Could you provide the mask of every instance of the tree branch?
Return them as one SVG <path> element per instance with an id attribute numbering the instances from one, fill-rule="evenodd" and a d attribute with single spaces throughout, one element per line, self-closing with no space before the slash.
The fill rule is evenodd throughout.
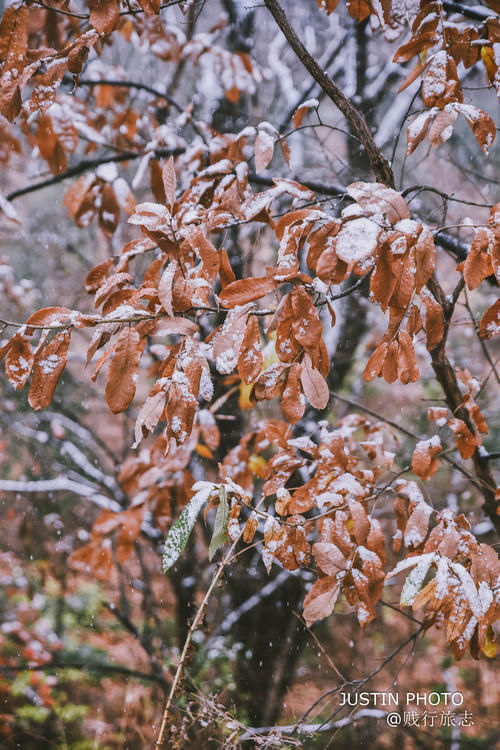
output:
<path id="1" fill-rule="evenodd" d="M 445 349 L 448 331 L 455 305 L 448 301 L 441 287 L 434 277 L 428 283 L 429 289 L 443 310 L 445 332 L 441 341 L 430 353 L 432 366 L 437 379 L 443 390 L 446 402 L 452 414 L 463 421 L 474 436 L 476 431 L 469 414 L 463 403 L 463 397 L 453 368 L 447 356 Z M 498 504 L 495 498 L 496 484 L 493 477 L 487 456 L 483 456 L 478 446 L 472 456 L 475 475 L 484 499 L 483 508 L 498 533 L 500 533 L 500 517 L 497 513 Z"/>
<path id="2" fill-rule="evenodd" d="M 61 476 L 53 479 L 44 479 L 32 481 L 10 480 L 0 479 L 0 492 L 31 493 L 35 493 L 66 492 L 75 494 L 81 497 L 85 497 L 97 506 L 110 511 L 119 512 L 123 509 L 119 503 L 107 496 L 101 494 L 93 487 L 75 481 L 66 477 Z"/>
<path id="3" fill-rule="evenodd" d="M 354 132 L 363 144 L 373 172 L 378 182 L 394 188 L 394 179 L 392 171 L 388 163 L 376 145 L 372 135 L 365 120 L 357 109 L 341 90 L 319 66 L 316 61 L 304 46 L 291 26 L 282 8 L 277 0 L 265 0 L 266 5 L 294 52 L 325 93 L 344 115 L 348 121 Z"/>
<path id="4" fill-rule="evenodd" d="M 57 661 L 41 665 L 0 665 L 0 674 L 7 674 L 15 672 L 30 671 L 59 671 L 63 669 L 80 669 L 90 671 L 94 671 L 112 674 L 119 674 L 140 679 L 159 683 L 165 689 L 169 686 L 166 679 L 158 674 L 146 673 L 117 665 L 108 665 L 69 661 L 65 662 Z"/>
<path id="5" fill-rule="evenodd" d="M 183 108 L 170 95 L 163 93 L 148 85 L 143 83 L 125 80 L 125 81 L 106 79 L 99 79 L 95 80 L 87 79 L 79 79 L 77 83 L 80 85 L 88 87 L 93 87 L 101 85 L 106 85 L 112 87 L 134 88 L 139 90 L 143 90 L 151 94 L 157 98 L 160 98 L 166 101 L 170 104 L 179 112 L 184 112 Z"/>
<path id="6" fill-rule="evenodd" d="M 465 17 L 474 20 L 484 21 L 485 20 L 492 17 L 497 17 L 493 11 L 487 9 L 481 10 L 478 7 L 470 8 L 457 2 L 448 2 L 445 0 L 442 5 L 446 11 L 460 13 Z"/>
<path id="7" fill-rule="evenodd" d="M 76 177 L 94 169 L 103 164 L 115 162 L 124 162 L 137 159 L 144 155 L 142 152 L 127 152 L 89 160 L 83 160 L 74 166 L 59 174 L 45 180 L 25 186 L 25 187 L 15 190 L 5 196 L 7 200 L 11 201 L 19 197 L 59 183 L 69 178 Z M 173 156 L 178 156 L 186 151 L 183 147 L 179 147 L 172 149 L 158 149 L 154 151 L 154 155 L 158 158 Z"/>

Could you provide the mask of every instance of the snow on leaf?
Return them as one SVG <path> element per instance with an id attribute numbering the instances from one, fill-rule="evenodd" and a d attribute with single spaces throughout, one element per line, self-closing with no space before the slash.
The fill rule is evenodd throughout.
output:
<path id="1" fill-rule="evenodd" d="M 165 543 L 163 554 L 163 569 L 165 573 L 173 566 L 180 556 L 186 545 L 199 513 L 204 505 L 216 490 L 218 486 L 210 482 L 201 481 L 194 484 L 192 488 L 196 493 L 182 511 L 178 519 L 171 528 Z"/>
<path id="2" fill-rule="evenodd" d="M 405 582 L 401 593 L 400 600 L 400 605 L 412 605 L 416 596 L 422 587 L 426 575 L 434 558 L 434 555 L 424 555 L 410 573 Z"/>
<path id="3" fill-rule="evenodd" d="M 274 151 L 275 140 L 271 134 L 264 129 L 259 129 L 259 131 L 255 141 L 255 163 L 256 171 L 260 172 L 265 169 L 272 159 Z"/>
<path id="4" fill-rule="evenodd" d="M 319 108 L 319 101 L 316 99 L 309 99 L 300 104 L 298 108 L 295 110 L 292 121 L 294 128 L 298 128 L 301 125 L 305 115 L 310 108 Z"/>
<path id="5" fill-rule="evenodd" d="M 174 313 L 172 305 L 173 289 L 173 281 L 178 265 L 176 260 L 171 260 L 163 273 L 158 286 L 158 296 L 163 307 L 168 316 L 173 317 Z"/>
<path id="6" fill-rule="evenodd" d="M 420 555 L 416 555 L 405 559 L 401 561 L 390 571 L 386 575 L 386 580 L 397 575 L 402 571 L 420 564 L 428 563 L 428 568 L 436 557 L 436 553 L 433 552 Z"/>
<path id="7" fill-rule="evenodd" d="M 51 401 L 58 381 L 66 365 L 68 349 L 70 341 L 70 329 L 57 334 L 46 346 L 38 350 L 35 356 L 33 368 L 33 374 L 28 399 L 32 408 L 37 410 L 47 407 Z"/>
<path id="8" fill-rule="evenodd" d="M 365 217 L 361 217 L 345 222 L 336 237 L 336 255 L 350 265 L 354 265 L 370 256 L 375 252 L 380 231 L 379 227 L 376 223 Z"/>
<path id="9" fill-rule="evenodd" d="M 12 339 L 9 351 L 6 358 L 5 369 L 7 377 L 17 390 L 24 386 L 30 375 L 34 361 L 34 354 L 30 342 L 24 337 L 18 334 Z"/>
<path id="10" fill-rule="evenodd" d="M 149 397 L 138 412 L 135 425 L 135 442 L 132 447 L 136 449 L 143 437 L 143 428 L 151 432 L 158 422 L 164 409 L 166 399 L 166 395 L 164 391 L 160 391 L 154 395 Z"/>
<path id="11" fill-rule="evenodd" d="M 410 218 L 410 213 L 405 200 L 398 192 L 381 184 L 377 183 L 356 182 L 347 187 L 347 192 L 358 204 L 368 216 L 379 214 L 385 214 L 390 224 L 394 224 L 401 220 Z"/>
<path id="12" fill-rule="evenodd" d="M 454 563 L 450 562 L 450 567 L 456 574 L 460 580 L 462 590 L 469 604 L 471 610 L 476 618 L 479 620 L 483 617 L 483 610 L 480 598 L 474 580 L 464 566 L 459 563 Z"/>
<path id="13" fill-rule="evenodd" d="M 486 311 L 481 320 L 480 327 L 480 332 L 481 338 L 489 339 L 500 334 L 500 298 Z"/>

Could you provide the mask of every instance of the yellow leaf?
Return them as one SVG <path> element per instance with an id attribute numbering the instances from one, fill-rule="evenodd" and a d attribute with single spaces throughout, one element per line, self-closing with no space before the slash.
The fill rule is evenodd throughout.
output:
<path id="1" fill-rule="evenodd" d="M 491 626 L 489 626 L 487 631 L 484 645 L 482 646 L 481 651 L 489 658 L 493 658 L 497 655 L 498 649 L 498 643 L 494 632 Z"/>
<path id="2" fill-rule="evenodd" d="M 263 457 L 253 454 L 250 458 L 248 462 L 248 469 L 258 476 L 260 478 L 264 478 L 266 473 L 267 463 Z"/>

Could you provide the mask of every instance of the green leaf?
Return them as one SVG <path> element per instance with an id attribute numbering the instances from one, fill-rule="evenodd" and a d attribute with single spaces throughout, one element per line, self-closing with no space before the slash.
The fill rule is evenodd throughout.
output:
<path id="1" fill-rule="evenodd" d="M 183 510 L 175 524 L 171 528 L 166 540 L 163 555 L 163 569 L 165 573 L 175 564 L 185 547 L 198 515 L 201 509 L 211 495 L 216 490 L 217 486 L 210 482 L 201 481 L 192 486 L 196 493 Z"/>
<path id="2" fill-rule="evenodd" d="M 225 487 L 221 486 L 219 489 L 219 495 L 220 501 L 217 509 L 212 538 L 210 542 L 208 554 L 209 560 L 212 560 L 218 548 L 222 546 L 227 541 L 228 537 L 227 528 L 229 516 L 229 507 L 226 495 Z"/>

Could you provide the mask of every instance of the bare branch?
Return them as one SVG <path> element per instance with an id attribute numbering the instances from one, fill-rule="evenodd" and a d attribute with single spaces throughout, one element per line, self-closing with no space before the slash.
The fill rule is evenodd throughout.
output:
<path id="1" fill-rule="evenodd" d="M 377 181 L 389 186 L 394 187 L 394 179 L 391 168 L 376 145 L 366 122 L 358 110 L 341 90 L 321 68 L 304 46 L 291 26 L 283 10 L 277 0 L 265 0 L 265 4 L 297 56 L 325 93 L 340 110 L 349 122 L 354 132 L 363 144 L 368 158 Z"/>

